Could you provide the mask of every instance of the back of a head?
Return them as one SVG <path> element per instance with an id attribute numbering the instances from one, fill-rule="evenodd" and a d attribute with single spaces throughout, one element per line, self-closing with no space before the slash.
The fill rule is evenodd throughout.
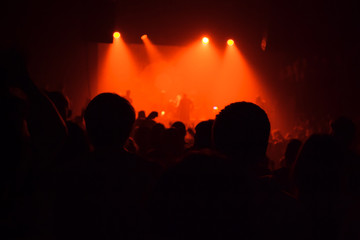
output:
<path id="1" fill-rule="evenodd" d="M 199 148 L 210 148 L 212 145 L 211 132 L 212 134 L 212 128 L 214 121 L 215 120 L 206 120 L 208 121 L 203 121 L 196 125 L 195 130 L 194 142 L 194 146 L 198 147 Z"/>
<path id="2" fill-rule="evenodd" d="M 223 153 L 233 157 L 242 157 L 247 160 L 251 160 L 250 164 L 256 164 L 255 160 L 263 160 L 267 148 L 270 131 L 270 123 L 265 111 L 255 104 L 248 102 L 236 102 L 225 107 L 216 117 L 213 128 L 213 140 L 216 148 Z"/>
<path id="3" fill-rule="evenodd" d="M 296 159 L 297 156 L 299 151 L 302 144 L 302 143 L 300 140 L 296 139 L 291 139 L 287 145 L 285 153 L 285 163 L 287 167 L 290 167 Z"/>
<path id="4" fill-rule="evenodd" d="M 123 146 L 125 142 L 128 138 L 134 122 L 135 120 L 135 112 L 132 106 L 125 98 L 113 93 L 103 93 L 96 96 L 87 106 L 84 117 L 85 118 L 86 128 L 91 141 L 95 148 L 105 146 Z"/>
<path id="5" fill-rule="evenodd" d="M 180 134 L 181 136 L 185 137 L 186 133 L 186 127 L 184 123 L 180 121 L 178 121 L 174 122 L 171 126 L 171 127 L 176 129 Z"/>
<path id="6" fill-rule="evenodd" d="M 58 91 L 50 91 L 52 92 L 47 92 L 47 95 L 50 99 L 55 105 L 59 113 L 65 122 L 67 120 L 68 116 L 69 106 L 69 102 L 66 96 L 62 93 Z"/>
<path id="7" fill-rule="evenodd" d="M 342 153 L 339 146 L 331 136 L 327 135 L 316 135 L 316 134 L 309 137 L 309 139 L 304 143 L 294 167 L 294 179 L 300 194 L 305 192 L 312 193 L 323 191 L 333 191 L 335 186 L 337 187 L 340 171 L 339 173 L 342 157 Z"/>
<path id="8" fill-rule="evenodd" d="M 142 110 L 138 112 L 138 114 L 137 118 L 140 119 L 145 119 L 146 118 L 145 111 Z"/>
<path id="9" fill-rule="evenodd" d="M 356 133 L 356 128 L 354 123 L 351 119 L 344 117 L 339 117 L 339 118 L 331 122 L 331 126 L 332 134 L 339 143 L 346 147 L 350 146 L 354 140 Z"/>
<path id="10" fill-rule="evenodd" d="M 172 155 L 177 156 L 181 154 L 183 150 L 184 144 L 183 138 L 179 131 L 175 128 L 171 127 L 172 128 L 165 129 L 163 133 L 163 142 L 162 144 L 163 150 L 167 156 L 169 154 Z"/>

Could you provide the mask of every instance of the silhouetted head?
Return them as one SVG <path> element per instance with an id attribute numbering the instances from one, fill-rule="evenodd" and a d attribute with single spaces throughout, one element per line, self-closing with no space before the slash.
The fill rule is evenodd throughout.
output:
<path id="1" fill-rule="evenodd" d="M 289 167 L 293 164 L 296 159 L 302 143 L 300 140 L 296 139 L 291 139 L 287 145 L 285 153 L 285 163 L 284 161 L 285 166 Z"/>
<path id="2" fill-rule="evenodd" d="M 326 192 L 334 192 L 339 185 L 340 168 L 342 159 L 341 149 L 335 140 L 330 135 L 312 135 L 304 144 L 295 163 L 294 170 L 294 179 L 299 191 L 299 195 L 306 194 L 312 194 Z"/>
<path id="3" fill-rule="evenodd" d="M 356 128 L 354 123 L 352 120 L 345 117 L 341 117 L 331 122 L 331 130 L 332 134 L 337 141 L 345 147 L 349 147 L 352 143 L 354 140 L 356 133 Z"/>
<path id="4" fill-rule="evenodd" d="M 165 130 L 165 126 L 164 125 L 160 123 L 156 123 L 151 129 L 150 136 L 150 141 L 151 147 L 156 148 L 160 148 L 161 146 L 163 134 Z"/>
<path id="5" fill-rule="evenodd" d="M 146 118 L 145 111 L 141 110 L 143 111 L 139 111 L 138 114 L 137 118 L 140 119 L 145 119 Z"/>
<path id="6" fill-rule="evenodd" d="M 87 131 L 91 141 L 95 148 L 97 147 L 110 146 L 123 146 L 128 138 L 134 122 L 135 120 L 135 112 L 132 106 L 125 98 L 113 93 L 103 93 L 96 96 L 87 106 L 84 117 Z"/>
<path id="7" fill-rule="evenodd" d="M 198 148 L 210 148 L 212 145 L 212 140 L 211 136 L 212 132 L 212 128 L 214 121 L 215 120 L 206 120 L 208 121 L 203 121 L 196 125 L 195 130 L 194 142 L 194 146 Z"/>
<path id="8" fill-rule="evenodd" d="M 148 150 L 150 142 L 150 131 L 152 130 L 145 126 L 140 126 L 135 129 L 134 139 L 139 148 L 140 153 L 144 153 Z"/>
<path id="9" fill-rule="evenodd" d="M 186 127 L 184 123 L 180 121 L 178 121 L 174 122 L 171 126 L 171 127 L 176 129 L 183 138 L 185 137 L 186 133 Z"/>
<path id="10" fill-rule="evenodd" d="M 63 120 L 67 120 L 69 112 L 69 102 L 65 95 L 62 93 L 58 91 L 54 91 L 50 92 L 47 92 L 47 95 L 50 99 L 55 105 L 59 113 L 63 119 Z"/>
<path id="11" fill-rule="evenodd" d="M 180 156 L 183 150 L 184 144 L 184 140 L 182 136 L 179 131 L 175 128 L 171 127 L 172 128 L 165 129 L 163 133 L 162 143 L 163 153 L 167 156 Z"/>
<path id="12" fill-rule="evenodd" d="M 255 104 L 247 102 L 236 102 L 225 107 L 216 117 L 213 128 L 213 140 L 216 148 L 223 153 L 233 157 L 240 157 L 245 160 L 253 160 L 249 163 L 255 164 L 254 160 L 263 160 L 267 148 L 270 131 L 270 123 L 265 111 Z"/>

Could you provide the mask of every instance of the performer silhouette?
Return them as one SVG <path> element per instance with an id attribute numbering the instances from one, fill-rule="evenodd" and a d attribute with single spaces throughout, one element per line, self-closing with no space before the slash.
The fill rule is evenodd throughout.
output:
<path id="1" fill-rule="evenodd" d="M 193 102 L 188 98 L 186 94 L 183 94 L 180 100 L 177 110 L 177 116 L 179 120 L 186 124 L 189 124 L 190 122 L 190 116 L 191 112 L 193 109 Z"/>

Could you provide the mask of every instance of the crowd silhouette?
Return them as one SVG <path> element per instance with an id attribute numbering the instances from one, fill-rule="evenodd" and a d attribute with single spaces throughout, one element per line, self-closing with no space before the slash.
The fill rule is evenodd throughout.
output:
<path id="1" fill-rule="evenodd" d="M 258 105 L 244 101 L 231 103 L 219 112 L 216 118 L 201 122 L 193 129 L 178 121 L 167 127 L 155 121 L 159 113 L 153 112 L 146 116 L 145 111 L 136 112 L 128 100 L 114 93 L 100 93 L 89 102 L 82 116 L 78 117 L 72 115 L 68 99 L 60 92 L 41 91 L 30 78 L 26 70 L 26 62 L 21 55 L 13 51 L 2 53 L 1 66 L 1 125 L 2 131 L 0 179 L 1 192 L 0 221 L 2 239 L 270 239 L 360 239 L 360 161 L 357 151 L 356 124 L 349 118 L 341 117 L 329 123 L 329 132 L 310 133 L 304 128 L 297 128 L 285 137 L 278 131 L 271 131 L 271 124 L 265 111 Z"/>

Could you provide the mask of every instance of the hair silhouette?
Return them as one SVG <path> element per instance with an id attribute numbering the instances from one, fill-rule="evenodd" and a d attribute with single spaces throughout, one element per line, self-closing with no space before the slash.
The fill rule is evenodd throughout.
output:
<path id="1" fill-rule="evenodd" d="M 112 146 L 116 145 L 123 146 L 128 138 L 134 122 L 135 120 L 135 112 L 132 106 L 125 98 L 113 93 L 103 93 L 98 95 L 89 103 L 84 116 L 87 130 L 90 140 L 95 147 L 106 146 Z"/>
<path id="2" fill-rule="evenodd" d="M 225 107 L 216 117 L 213 128 L 213 138 L 215 146 L 218 150 L 232 157 L 241 157 L 245 160 L 251 158 L 251 161 L 264 159 L 267 147 L 270 131 L 270 123 L 265 111 L 255 104 L 247 102 L 236 102 Z"/>

